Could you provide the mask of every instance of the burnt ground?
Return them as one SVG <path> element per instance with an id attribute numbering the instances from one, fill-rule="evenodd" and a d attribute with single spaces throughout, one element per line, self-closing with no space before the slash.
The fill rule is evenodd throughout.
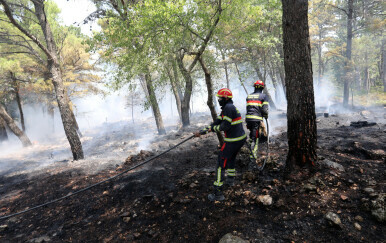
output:
<path id="1" fill-rule="evenodd" d="M 217 153 L 216 137 L 212 134 L 191 140 L 161 157 L 123 176 L 61 201 L 0 222 L 0 242 L 218 242 L 225 234 L 230 233 L 250 242 L 385 242 L 385 221 L 381 222 L 379 217 L 385 217 L 385 160 L 386 126 L 383 122 L 373 126 L 357 127 L 350 126 L 350 121 L 379 117 L 385 119 L 383 107 L 378 112 L 324 117 L 318 116 L 318 153 L 319 161 L 316 167 L 317 172 L 308 178 L 286 177 L 284 171 L 287 150 L 286 133 L 282 131 L 271 137 L 271 160 L 262 172 L 247 171 L 248 152 L 243 148 L 237 160 L 237 182 L 235 186 L 225 189 L 226 201 L 213 203 L 207 200 L 207 195 L 212 189 Z M 121 172 L 159 152 L 149 152 L 145 151 L 116 166 L 111 165 L 96 174 L 87 174 L 79 169 L 53 170 L 49 173 L 32 175 L 0 176 L 0 216 L 8 215 L 68 194 Z M 198 128 L 193 127 L 164 137 L 157 145 L 160 152 L 181 141 Z M 333 225 L 325 217 L 328 212 L 336 213 L 341 222 Z M 259 199 L 263 195 L 269 195 L 272 199 L 272 205 L 263 205 Z M 376 217 L 374 212 L 381 216 Z"/>

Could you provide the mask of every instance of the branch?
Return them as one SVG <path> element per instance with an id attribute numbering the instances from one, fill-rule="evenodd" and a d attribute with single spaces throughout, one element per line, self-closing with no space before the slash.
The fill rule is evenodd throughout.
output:
<path id="1" fill-rule="evenodd" d="M 0 4 L 2 4 L 4 8 L 4 11 L 8 18 L 15 27 L 16 27 L 23 33 L 38 45 L 41 50 L 47 55 L 48 59 L 53 59 L 52 55 L 50 53 L 46 47 L 33 35 L 26 30 L 18 23 L 16 21 L 13 17 L 12 13 L 8 5 L 5 1 L 6 0 L 0 0 Z M 32 0 L 33 2 L 37 0 Z"/>
<path id="2" fill-rule="evenodd" d="M 337 6 L 331 4 L 327 4 L 327 5 L 342 11 L 347 15 L 348 15 L 348 12 L 344 9 Z"/>
<path id="3" fill-rule="evenodd" d="M 222 13 L 221 0 L 219 0 L 218 7 L 216 13 L 217 13 L 217 17 L 215 20 L 215 21 L 211 27 L 210 27 L 209 31 L 206 36 L 203 43 L 201 45 L 195 58 L 191 64 L 188 69 L 189 72 L 191 72 L 200 57 L 204 51 L 209 41 L 212 36 L 215 29 L 220 19 L 221 13 Z"/>

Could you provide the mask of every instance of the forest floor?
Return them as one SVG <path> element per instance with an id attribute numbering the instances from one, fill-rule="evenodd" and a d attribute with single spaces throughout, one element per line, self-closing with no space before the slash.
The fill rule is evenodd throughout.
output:
<path id="1" fill-rule="evenodd" d="M 126 174 L 81 193 L 41 208 L 4 220 L 0 221 L 0 242 L 217 242 L 228 233 L 250 242 L 386 242 L 385 211 L 385 193 L 386 177 L 385 148 L 386 140 L 385 107 L 361 109 L 335 115 L 330 113 L 328 117 L 318 114 L 318 155 L 317 172 L 308 178 L 294 176 L 286 177 L 284 171 L 286 155 L 288 148 L 285 127 L 276 127 L 277 131 L 271 138 L 270 149 L 270 160 L 262 172 L 248 170 L 246 165 L 248 160 L 248 150 L 243 148 L 237 158 L 237 184 L 224 190 L 226 200 L 221 202 L 209 202 L 206 196 L 213 190 L 214 168 L 217 162 L 218 146 L 215 135 L 211 134 L 192 139 L 159 158 Z M 81 161 L 60 162 L 30 173 L 9 173 L 0 175 L 0 216 L 9 215 L 63 196 L 115 175 L 165 150 L 191 136 L 201 125 L 197 125 L 156 137 L 150 148 L 117 163 L 108 163 L 104 168 L 93 171 L 81 169 Z M 351 122 L 364 121 L 375 121 L 377 125 L 358 127 L 350 126 Z M 270 120 L 285 120 L 285 113 L 276 112 Z M 192 118 L 192 124 L 197 124 Z"/>

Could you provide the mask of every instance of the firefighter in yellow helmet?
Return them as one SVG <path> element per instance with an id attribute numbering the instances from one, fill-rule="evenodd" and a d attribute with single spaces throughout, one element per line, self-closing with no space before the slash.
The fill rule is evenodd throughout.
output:
<path id="1" fill-rule="evenodd" d="M 216 95 L 222 110 L 220 114 L 212 124 L 201 131 L 194 134 L 197 136 L 211 132 L 218 132 L 223 131 L 225 136 L 223 144 L 218 155 L 218 161 L 216 173 L 216 179 L 214 183 L 215 191 L 207 196 L 210 201 L 221 201 L 225 199 L 221 189 L 224 183 L 225 171 L 227 176 L 225 183 L 231 186 L 234 184 L 234 179 L 236 175 L 235 164 L 235 160 L 236 156 L 246 140 L 246 136 L 242 124 L 242 118 L 239 111 L 233 104 L 231 90 L 224 88 L 219 90 Z"/>

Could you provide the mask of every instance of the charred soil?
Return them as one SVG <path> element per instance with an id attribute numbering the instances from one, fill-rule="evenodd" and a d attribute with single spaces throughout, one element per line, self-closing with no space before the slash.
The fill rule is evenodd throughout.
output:
<path id="1" fill-rule="evenodd" d="M 343 123 L 347 116 L 318 117 L 318 162 L 315 172 L 307 178 L 285 177 L 284 169 L 287 150 L 286 133 L 282 132 L 272 137 L 269 163 L 262 172 L 247 170 L 248 150 L 243 148 L 237 158 L 237 178 L 235 186 L 224 188 L 225 202 L 209 202 L 207 196 L 212 190 L 218 147 L 216 136 L 212 134 L 193 139 L 150 163 L 113 180 L 61 201 L 0 222 L 0 242 L 218 242 L 227 232 L 253 242 L 385 242 L 385 218 L 385 203 L 385 161 L 386 125 L 381 123 L 373 126 L 354 127 Z M 157 151 L 143 151 L 136 156 L 132 156 L 120 165 L 112 166 L 94 175 L 86 174 L 80 170 L 59 170 L 31 177 L 19 175 L 0 177 L 0 215 L 8 215 L 63 196 L 119 173 L 155 155 Z M 196 127 L 168 136 L 169 140 L 163 142 L 167 148 L 191 135 Z M 330 223 L 326 216 L 330 211 L 339 217 L 341 223 Z M 259 198 L 269 194 L 273 203 L 264 205 Z M 380 202 L 378 209 L 374 202 Z"/>

